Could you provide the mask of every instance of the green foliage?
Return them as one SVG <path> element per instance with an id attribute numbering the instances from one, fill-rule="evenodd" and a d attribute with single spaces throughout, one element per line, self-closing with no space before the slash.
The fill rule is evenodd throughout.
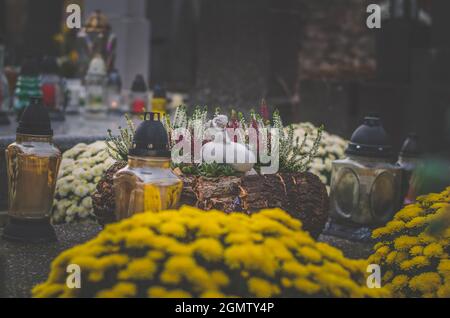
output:
<path id="1" fill-rule="evenodd" d="M 212 163 L 203 163 L 198 165 L 190 164 L 184 164 L 173 166 L 180 168 L 181 172 L 186 175 L 192 175 L 208 177 L 232 176 L 242 175 L 227 164 L 221 164 L 214 162 Z"/>
<path id="2" fill-rule="evenodd" d="M 286 131 L 285 129 L 278 111 L 273 112 L 273 127 L 278 129 L 279 133 L 279 170 L 282 172 L 306 172 L 309 166 L 316 155 L 318 150 L 324 129 L 323 125 L 319 127 L 316 138 L 315 139 L 313 145 L 309 151 L 305 151 L 304 148 L 308 135 L 306 132 L 301 142 L 298 137 L 294 139 L 294 129 L 292 125 L 288 126 Z"/>
<path id="3" fill-rule="evenodd" d="M 107 130 L 108 136 L 105 142 L 107 147 L 107 151 L 110 157 L 118 161 L 128 161 L 128 153 L 131 148 L 133 144 L 133 138 L 135 130 L 134 124 L 128 115 L 126 113 L 125 118 L 126 116 L 127 127 L 123 128 L 119 127 L 119 135 L 115 136 L 112 135 L 112 131 L 109 129 Z"/>

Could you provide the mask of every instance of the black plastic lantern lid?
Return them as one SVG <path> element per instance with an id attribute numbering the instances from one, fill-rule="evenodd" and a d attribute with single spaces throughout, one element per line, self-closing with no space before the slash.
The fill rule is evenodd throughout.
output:
<path id="1" fill-rule="evenodd" d="M 47 108 L 42 104 L 42 97 L 30 97 L 30 103 L 24 110 L 20 119 L 18 127 L 15 133 L 22 134 L 44 136 L 52 136 L 53 132 Z"/>
<path id="2" fill-rule="evenodd" d="M 29 58 L 25 58 L 21 66 L 20 76 L 38 76 L 39 70 L 39 66 L 37 61 L 36 58 L 28 57 Z"/>
<path id="3" fill-rule="evenodd" d="M 120 75 L 117 69 L 112 69 L 109 74 L 108 76 L 107 85 L 110 86 L 116 86 L 120 89 L 122 85 L 122 83 Z"/>
<path id="4" fill-rule="evenodd" d="M 357 128 L 352 135 L 350 142 L 346 150 L 346 154 L 370 157 L 392 157 L 392 150 L 387 133 L 384 129 L 379 117 L 365 117 L 362 125 Z"/>
<path id="5" fill-rule="evenodd" d="M 153 98 L 162 98 L 166 99 L 167 97 L 166 91 L 165 90 L 162 86 L 158 85 L 155 85 L 153 92 Z"/>
<path id="6" fill-rule="evenodd" d="M 147 85 L 145 81 L 143 76 L 141 74 L 137 74 L 132 84 L 131 90 L 134 92 L 146 92 L 147 90 Z"/>
<path id="7" fill-rule="evenodd" d="M 400 156 L 405 157 L 417 157 L 421 155 L 422 151 L 420 147 L 418 139 L 418 135 L 414 133 L 410 133 L 403 143 L 400 153 Z"/>
<path id="8" fill-rule="evenodd" d="M 129 151 L 129 155 L 141 157 L 159 157 L 170 158 L 171 154 L 169 148 L 167 132 L 160 120 L 161 116 L 159 113 L 147 112 L 144 115 L 144 120 L 137 128 L 134 135 L 133 148 Z"/>

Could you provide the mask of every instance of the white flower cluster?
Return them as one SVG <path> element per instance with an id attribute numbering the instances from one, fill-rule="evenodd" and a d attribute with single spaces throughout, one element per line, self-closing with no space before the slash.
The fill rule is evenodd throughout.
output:
<path id="1" fill-rule="evenodd" d="M 102 141 L 98 141 L 88 145 L 81 143 L 66 151 L 63 156 L 56 186 L 55 197 L 52 214 L 52 222 L 59 223 L 70 222 L 93 217 L 92 202 L 91 195 L 95 190 L 96 185 L 99 181 L 105 171 L 115 162 L 108 154 L 106 150 L 106 144 Z"/>
<path id="2" fill-rule="evenodd" d="M 345 157 L 344 152 L 347 146 L 347 141 L 341 137 L 323 131 L 322 138 L 317 153 L 317 155 L 313 160 L 310 166 L 309 171 L 319 177 L 323 183 L 329 186 L 331 181 L 331 175 L 332 161 L 338 159 Z M 299 137 L 302 141 L 305 133 L 309 133 L 305 144 L 305 150 L 308 151 L 313 145 L 316 131 L 319 129 L 309 122 L 295 124 L 293 125 L 295 138 Z"/>

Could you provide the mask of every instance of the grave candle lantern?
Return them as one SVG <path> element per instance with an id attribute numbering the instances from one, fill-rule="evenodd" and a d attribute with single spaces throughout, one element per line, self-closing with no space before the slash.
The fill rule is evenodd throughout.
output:
<path id="1" fill-rule="evenodd" d="M 152 109 L 153 112 L 157 112 L 163 115 L 166 113 L 167 107 L 167 97 L 166 92 L 164 88 L 158 85 L 155 85 L 153 92 L 151 103 Z"/>
<path id="2" fill-rule="evenodd" d="M 105 113 L 107 109 L 105 96 L 106 92 L 107 75 L 105 62 L 100 55 L 96 55 L 90 62 L 89 67 L 87 74 L 85 78 L 86 96 L 86 111 L 92 113 Z"/>
<path id="3" fill-rule="evenodd" d="M 115 195 L 116 219 L 119 220 L 140 212 L 149 211 L 154 212 L 167 209 L 175 208 L 178 204 L 180 198 L 182 187 L 182 181 L 174 174 L 170 168 L 170 162 L 171 154 L 169 150 L 167 133 L 164 127 L 160 121 L 160 114 L 145 113 L 144 121 L 140 124 L 135 133 L 133 146 L 128 155 L 128 165 L 124 168 L 120 170 L 114 175 L 113 186 Z M 154 118 L 157 114 L 158 119 Z"/>
<path id="4" fill-rule="evenodd" d="M 83 96 L 83 92 L 85 92 L 85 89 L 82 83 L 81 79 L 73 78 L 67 78 L 64 80 L 65 84 L 64 86 L 65 88 L 66 101 L 65 112 L 69 114 L 78 114 L 80 106 L 84 103 Z"/>
<path id="5" fill-rule="evenodd" d="M 52 141 L 53 134 L 48 113 L 40 97 L 32 97 L 29 105 L 22 114 L 17 130 L 16 141 L 7 147 L 5 152 L 8 180 L 8 188 L 9 208 L 8 213 L 9 221 L 4 230 L 3 235 L 5 239 L 34 242 L 39 241 L 51 241 L 57 239 L 53 228 L 50 223 L 50 215 L 54 197 L 54 193 L 61 157 L 61 153 L 54 145 Z"/>
<path id="6" fill-rule="evenodd" d="M 332 164 L 332 169 L 330 199 L 330 214 L 332 218 L 349 221 L 356 224 L 369 226 L 384 223 L 389 220 L 399 207 L 401 191 L 401 168 L 392 163 L 392 149 L 388 141 L 388 137 L 379 118 L 375 117 L 366 117 L 363 124 L 356 129 L 346 150 L 347 159 L 335 160 Z"/>
<path id="7" fill-rule="evenodd" d="M 130 111 L 133 113 L 142 113 L 147 111 L 148 103 L 148 94 L 147 85 L 142 74 L 137 74 L 132 84 L 130 96 Z"/>
<path id="8" fill-rule="evenodd" d="M 62 81 L 59 75 L 59 68 L 56 59 L 53 57 L 45 57 L 42 62 L 42 71 L 40 76 L 42 96 L 44 106 L 48 108 L 50 114 L 51 120 L 65 120 L 63 107 L 64 101 L 64 91 Z"/>
<path id="9" fill-rule="evenodd" d="M 122 112 L 122 101 L 121 90 L 122 84 L 120 75 L 116 69 L 113 69 L 108 76 L 106 92 L 108 107 L 110 111 L 115 112 Z"/>
<path id="10" fill-rule="evenodd" d="M 26 58 L 21 67 L 20 74 L 17 81 L 15 90 L 14 109 L 18 115 L 17 118 L 20 119 L 21 115 L 24 110 L 29 104 L 30 98 L 33 96 L 41 96 L 41 85 L 38 72 L 38 67 L 36 59 L 32 58 Z"/>

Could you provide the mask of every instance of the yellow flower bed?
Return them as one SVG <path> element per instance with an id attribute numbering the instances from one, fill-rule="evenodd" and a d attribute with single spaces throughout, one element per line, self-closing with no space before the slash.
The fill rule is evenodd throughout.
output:
<path id="1" fill-rule="evenodd" d="M 373 237 L 379 242 L 374 246 L 375 253 L 369 257 L 369 263 L 379 264 L 383 273 L 383 282 L 395 297 L 450 297 L 450 262 L 449 258 L 450 246 L 450 186 L 444 192 L 437 194 L 433 193 L 425 196 L 418 197 L 415 204 L 408 205 L 397 213 L 392 221 L 385 226 L 373 231 Z"/>
<path id="2" fill-rule="evenodd" d="M 366 284 L 366 260 L 351 260 L 344 257 L 341 251 L 324 243 L 316 243 L 301 227 L 301 223 L 279 209 L 264 210 L 250 216 L 239 213 L 228 214 L 217 211 L 206 212 L 185 205 L 179 211 L 173 210 L 156 213 L 143 213 L 108 226 L 93 240 L 65 251 L 53 261 L 47 282 L 35 287 L 32 292 L 34 297 L 211 297 L 234 296 L 246 297 L 321 296 L 358 297 L 386 296 L 386 292 L 381 289 L 367 289 Z M 66 269 L 69 264 L 78 264 L 81 269 L 81 289 L 69 289 L 66 285 L 67 274 Z"/>

